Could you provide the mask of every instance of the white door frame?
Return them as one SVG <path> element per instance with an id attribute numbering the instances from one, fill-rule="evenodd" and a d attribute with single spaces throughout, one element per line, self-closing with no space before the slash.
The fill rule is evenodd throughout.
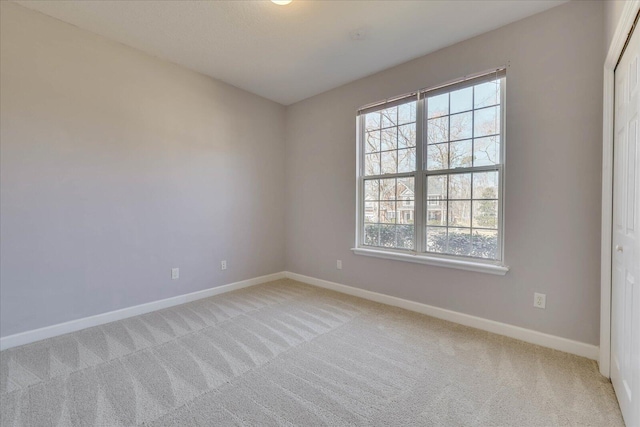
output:
<path id="1" fill-rule="evenodd" d="M 629 0 L 625 4 L 605 60 L 604 67 L 603 125 L 603 158 L 602 181 L 602 214 L 601 247 L 601 303 L 599 371 L 604 376 L 610 379 L 611 335 L 611 304 L 612 282 L 612 233 L 613 193 L 613 160 L 614 138 L 614 70 L 640 7 L 640 0 Z"/>

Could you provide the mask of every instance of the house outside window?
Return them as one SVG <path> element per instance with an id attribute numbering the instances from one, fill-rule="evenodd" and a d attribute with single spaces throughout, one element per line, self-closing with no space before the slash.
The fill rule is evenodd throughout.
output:
<path id="1" fill-rule="evenodd" d="M 412 253 L 416 255 L 477 259 L 481 261 L 500 262 L 503 258 L 503 217 L 504 119 L 505 69 L 429 90 L 425 90 L 362 109 L 358 115 L 359 163 L 358 211 L 364 213 L 358 217 L 358 247 Z"/>
<path id="2" fill-rule="evenodd" d="M 427 204 L 431 206 L 437 206 L 441 205 L 442 196 L 438 194 L 432 194 L 427 197 Z"/>

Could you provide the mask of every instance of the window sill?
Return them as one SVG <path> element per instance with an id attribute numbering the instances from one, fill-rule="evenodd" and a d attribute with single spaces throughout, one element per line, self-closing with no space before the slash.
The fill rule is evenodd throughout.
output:
<path id="1" fill-rule="evenodd" d="M 477 261 L 454 259 L 423 255 L 386 251 L 374 249 L 356 248 L 351 248 L 354 254 L 394 260 L 400 261 L 417 263 L 464 270 L 491 274 L 498 275 L 504 275 L 509 271 L 509 267 L 501 265 L 488 263 Z"/>

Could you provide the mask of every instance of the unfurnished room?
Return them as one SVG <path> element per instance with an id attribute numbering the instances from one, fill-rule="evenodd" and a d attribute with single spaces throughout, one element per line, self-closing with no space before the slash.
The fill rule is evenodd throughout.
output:
<path id="1" fill-rule="evenodd" d="M 640 427 L 640 83 L 639 0 L 0 0 L 0 426 L 303 426 L 511 426 L 518 427 L 557 426 Z"/>

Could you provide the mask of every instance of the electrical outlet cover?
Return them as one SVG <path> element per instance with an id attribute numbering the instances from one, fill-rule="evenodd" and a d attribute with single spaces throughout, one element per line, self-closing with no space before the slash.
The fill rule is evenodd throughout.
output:
<path id="1" fill-rule="evenodd" d="M 544 309 L 546 308 L 546 294 L 536 293 L 534 293 L 534 307 Z"/>

